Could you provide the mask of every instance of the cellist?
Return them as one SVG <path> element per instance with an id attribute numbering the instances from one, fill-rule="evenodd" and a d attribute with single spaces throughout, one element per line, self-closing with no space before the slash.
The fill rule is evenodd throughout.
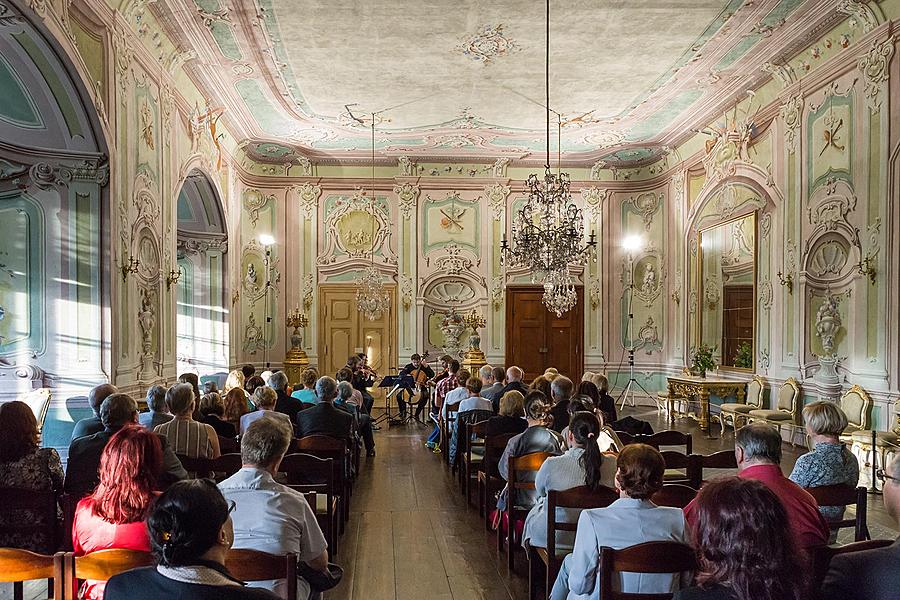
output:
<path id="1" fill-rule="evenodd" d="M 425 385 L 426 381 L 434 378 L 435 374 L 432 368 L 423 359 L 417 352 L 411 356 L 411 362 L 406 365 L 400 372 L 400 376 L 410 376 L 416 383 L 420 393 L 419 399 L 416 405 L 415 415 L 415 419 L 421 420 L 421 416 L 427 401 L 428 396 Z M 400 420 L 405 419 L 407 412 L 407 400 L 404 399 L 404 391 L 409 392 L 409 397 L 408 401 L 411 402 L 414 394 L 412 390 L 400 390 L 397 395 L 398 403 L 400 410 Z"/>

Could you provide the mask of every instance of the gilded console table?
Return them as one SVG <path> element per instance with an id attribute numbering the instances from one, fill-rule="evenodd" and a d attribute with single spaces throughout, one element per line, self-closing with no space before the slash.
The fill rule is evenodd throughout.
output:
<path id="1" fill-rule="evenodd" d="M 710 422 L 710 396 L 714 394 L 722 398 L 734 395 L 738 403 L 744 403 L 746 382 L 713 377 L 707 377 L 703 378 L 691 375 L 681 375 L 667 376 L 668 386 L 668 409 L 670 423 L 674 423 L 674 403 L 676 397 L 690 398 L 695 396 L 699 398 L 701 407 L 699 421 L 700 430 L 708 431 Z"/>

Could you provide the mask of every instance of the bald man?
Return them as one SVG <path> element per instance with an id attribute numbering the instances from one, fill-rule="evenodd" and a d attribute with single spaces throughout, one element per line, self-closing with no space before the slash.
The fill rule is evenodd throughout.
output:
<path id="1" fill-rule="evenodd" d="M 523 370 L 517 366 L 510 366 L 506 372 L 506 384 L 499 395 L 500 398 L 509 391 L 518 391 L 524 395 L 527 394 L 528 390 L 527 386 L 522 383 L 522 378 L 525 376 Z"/>
<path id="2" fill-rule="evenodd" d="M 89 404 L 94 416 L 79 420 L 76 424 L 72 433 L 72 440 L 104 431 L 104 427 L 100 417 L 100 408 L 104 400 L 111 395 L 118 392 L 117 388 L 111 384 L 105 383 L 97 386 L 91 389 L 88 396 Z"/>

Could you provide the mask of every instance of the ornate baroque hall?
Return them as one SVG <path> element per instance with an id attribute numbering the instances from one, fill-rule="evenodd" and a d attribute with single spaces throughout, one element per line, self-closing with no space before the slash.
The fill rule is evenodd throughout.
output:
<path id="1" fill-rule="evenodd" d="M 900 599 L 900 231 L 900 0 L 455 0 L 0 0 L 0 600 L 159 598 L 602 600 L 621 598 L 767 600 Z"/>

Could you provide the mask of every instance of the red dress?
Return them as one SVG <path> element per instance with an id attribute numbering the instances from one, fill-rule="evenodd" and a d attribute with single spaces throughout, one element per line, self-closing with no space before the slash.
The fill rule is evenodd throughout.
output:
<path id="1" fill-rule="evenodd" d="M 73 525 L 73 548 L 76 555 L 82 555 L 105 549 L 124 549 L 150 552 L 151 548 L 145 521 L 121 524 L 110 523 L 97 515 L 93 514 L 93 500 L 87 496 L 78 503 L 75 513 Z M 80 591 L 79 597 L 90 600 L 102 600 L 106 582 L 86 580 Z"/>

